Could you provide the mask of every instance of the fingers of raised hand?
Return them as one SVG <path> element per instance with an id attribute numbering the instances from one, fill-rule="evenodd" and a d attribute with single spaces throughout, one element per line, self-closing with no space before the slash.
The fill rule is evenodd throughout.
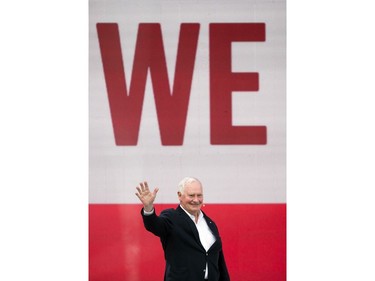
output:
<path id="1" fill-rule="evenodd" d="M 141 182 L 136 188 L 138 192 L 138 193 L 135 194 L 139 197 L 142 197 L 148 195 L 149 195 L 150 192 L 148 186 L 147 182 Z"/>
<path id="2" fill-rule="evenodd" d="M 136 187 L 136 188 L 138 192 L 135 193 L 135 194 L 139 199 L 141 195 L 141 191 L 139 187 Z"/>
<path id="3" fill-rule="evenodd" d="M 146 182 L 141 182 L 140 185 L 139 185 L 142 192 L 146 192 L 150 190 L 149 189 L 147 182 L 145 181 Z"/>

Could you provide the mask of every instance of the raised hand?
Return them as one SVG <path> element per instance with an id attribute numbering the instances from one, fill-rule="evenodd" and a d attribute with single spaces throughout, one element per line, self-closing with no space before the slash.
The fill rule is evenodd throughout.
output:
<path id="1" fill-rule="evenodd" d="M 136 188 L 138 192 L 134 194 L 140 199 L 140 200 L 142 203 L 146 212 L 149 212 L 153 210 L 153 203 L 156 197 L 156 195 L 159 189 L 157 188 L 155 188 L 153 192 L 150 191 L 148 185 L 146 181 L 144 182 L 139 184 Z"/>

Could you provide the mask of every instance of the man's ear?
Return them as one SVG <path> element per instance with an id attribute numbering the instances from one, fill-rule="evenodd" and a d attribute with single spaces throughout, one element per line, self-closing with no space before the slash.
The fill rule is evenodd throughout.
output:
<path id="1" fill-rule="evenodd" d="M 180 191 L 177 192 L 178 197 L 182 197 L 180 196 L 182 195 Z"/>

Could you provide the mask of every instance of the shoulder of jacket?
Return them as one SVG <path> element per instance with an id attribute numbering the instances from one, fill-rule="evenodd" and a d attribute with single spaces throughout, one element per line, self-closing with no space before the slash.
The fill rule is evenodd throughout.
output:
<path id="1" fill-rule="evenodd" d="M 176 212 L 176 210 L 172 208 L 167 208 L 169 209 L 165 209 L 161 211 L 161 215 L 163 215 L 172 214 Z"/>

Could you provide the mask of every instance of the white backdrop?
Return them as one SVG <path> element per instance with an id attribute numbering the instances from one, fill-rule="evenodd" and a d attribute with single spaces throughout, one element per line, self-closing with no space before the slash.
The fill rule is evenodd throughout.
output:
<path id="1" fill-rule="evenodd" d="M 90 124 L 89 199 L 90 203 L 136 203 L 135 188 L 140 181 L 147 180 L 152 187 L 159 186 L 158 203 L 172 203 L 177 201 L 176 195 L 177 185 L 180 179 L 186 176 L 198 177 L 203 183 L 206 202 L 223 203 L 284 203 L 286 199 L 286 60 L 286 4 L 284 0 L 270 1 L 159 1 L 90 1 L 89 72 L 90 110 Z M 157 119 L 151 80 L 148 74 L 138 141 L 137 146 L 115 146 L 114 137 L 98 39 L 96 23 L 118 23 L 126 78 L 128 87 L 132 71 L 134 52 L 139 23 L 160 23 L 161 25 L 169 78 L 171 88 L 173 83 L 180 23 L 200 23 L 200 29 L 183 145 L 179 146 L 162 146 Z M 259 72 L 259 92 L 232 92 L 232 103 L 233 125 L 263 125 L 267 127 L 267 145 L 210 145 L 209 64 L 209 23 L 266 23 L 266 42 L 232 42 L 232 72 Z"/>

